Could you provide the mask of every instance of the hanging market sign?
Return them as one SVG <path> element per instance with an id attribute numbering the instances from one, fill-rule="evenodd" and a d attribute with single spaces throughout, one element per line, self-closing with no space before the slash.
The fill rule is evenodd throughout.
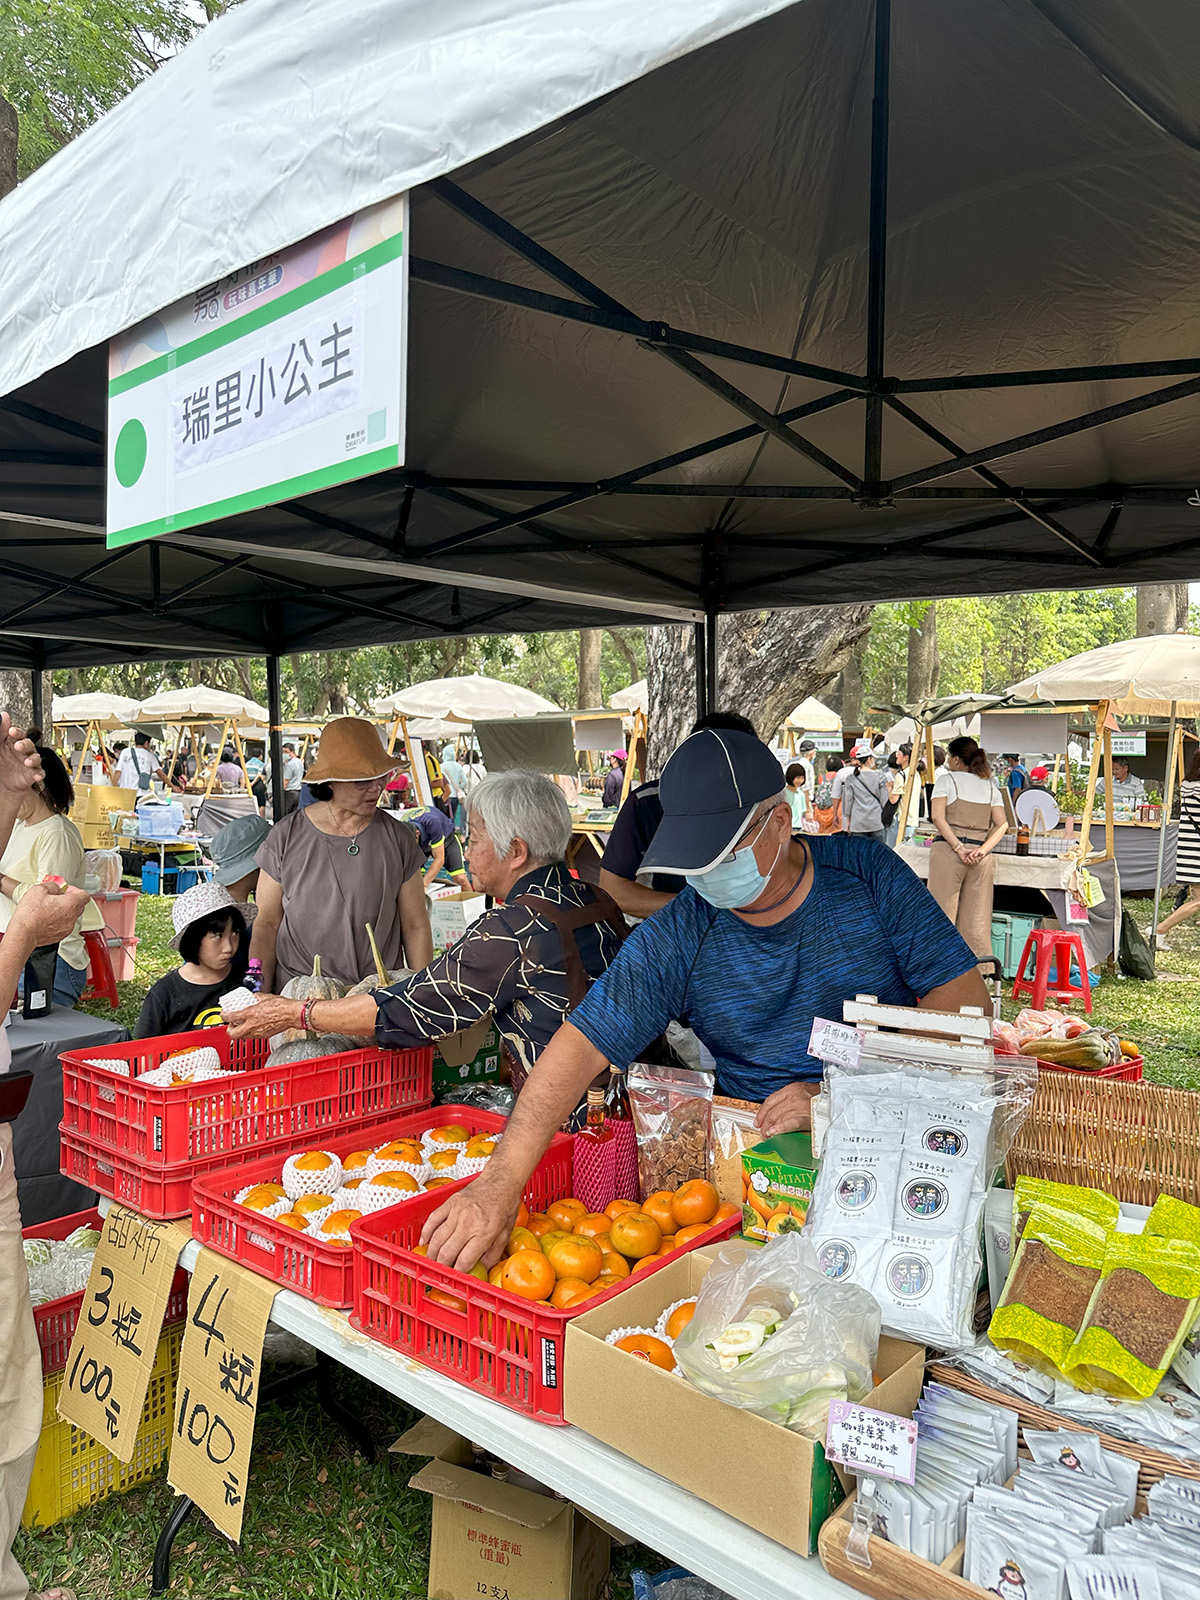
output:
<path id="1" fill-rule="evenodd" d="M 817 752 L 822 752 L 842 754 L 844 746 L 843 735 L 839 732 L 809 732 L 802 733 L 802 741 L 811 741 Z"/>
<path id="2" fill-rule="evenodd" d="M 1145 731 L 1122 734 L 1114 734 L 1110 735 L 1111 743 L 1111 751 L 1113 756 L 1146 756 L 1146 736 Z"/>
<path id="3" fill-rule="evenodd" d="M 407 195 L 357 213 L 299 244 L 249 264 L 109 342 L 107 546 L 115 547 L 222 518 L 396 467 L 403 462 L 408 285 Z"/>

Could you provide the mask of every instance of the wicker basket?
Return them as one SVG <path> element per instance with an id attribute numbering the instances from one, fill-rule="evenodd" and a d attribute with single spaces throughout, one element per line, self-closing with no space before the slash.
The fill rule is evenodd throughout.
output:
<path id="1" fill-rule="evenodd" d="M 1200 1103 L 1194 1093 L 1152 1085 L 1094 1078 L 1082 1074 L 1041 1072 L 1028 1116 L 1013 1145 L 1007 1161 L 1009 1185 L 1018 1174 L 1101 1189 L 1125 1203 L 1151 1206 L 1162 1193 L 1196 1204 L 1200 1202 Z"/>

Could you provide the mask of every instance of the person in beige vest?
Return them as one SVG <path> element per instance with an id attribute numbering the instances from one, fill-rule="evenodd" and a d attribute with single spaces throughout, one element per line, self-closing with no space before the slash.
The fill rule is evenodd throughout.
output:
<path id="1" fill-rule="evenodd" d="M 946 762 L 933 784 L 932 819 L 939 836 L 930 848 L 928 890 L 977 956 L 983 959 L 992 955 L 991 932 L 994 865 L 992 852 L 1007 830 L 1007 819 L 999 789 L 992 778 L 988 757 L 972 737 L 962 736 L 949 742 Z"/>

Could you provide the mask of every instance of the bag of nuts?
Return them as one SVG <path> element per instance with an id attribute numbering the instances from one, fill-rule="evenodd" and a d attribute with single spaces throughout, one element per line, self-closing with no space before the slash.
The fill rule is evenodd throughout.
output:
<path id="1" fill-rule="evenodd" d="M 626 1082 L 637 1140 L 639 1179 L 643 1198 L 659 1190 L 673 1190 L 689 1180 L 709 1177 L 711 1161 L 711 1116 L 713 1093 L 712 1080 L 707 1075 L 676 1068 L 637 1063 L 628 1068 Z"/>

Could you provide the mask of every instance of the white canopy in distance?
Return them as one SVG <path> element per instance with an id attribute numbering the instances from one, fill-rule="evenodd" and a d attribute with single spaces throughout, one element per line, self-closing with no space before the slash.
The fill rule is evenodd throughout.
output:
<path id="1" fill-rule="evenodd" d="M 143 720 L 171 722 L 234 718 L 240 723 L 247 721 L 265 725 L 269 724 L 269 713 L 266 708 L 245 697 L 203 685 L 160 693 L 144 701 L 136 707 L 131 720 Z"/>
<path id="2" fill-rule="evenodd" d="M 1170 716 L 1174 708 L 1180 715 L 1200 714 L 1200 637 L 1183 634 L 1169 634 L 1121 641 L 1074 656 L 1028 677 L 1009 691 L 1011 695 L 1063 704 L 1093 704 L 1109 699 L 1117 715 Z"/>
<path id="3" fill-rule="evenodd" d="M 468 676 L 429 680 L 374 702 L 372 709 L 379 715 L 399 713 L 408 717 L 431 718 L 460 723 L 469 723 L 475 720 L 527 716 L 561 709 L 548 699 L 527 689 L 474 673 Z"/>
<path id="4" fill-rule="evenodd" d="M 609 704 L 614 709 L 625 712 L 641 711 L 644 715 L 648 710 L 648 679 L 642 679 L 615 693 L 610 698 Z"/>
<path id="5" fill-rule="evenodd" d="M 133 721 L 139 704 L 137 700 L 116 694 L 97 692 L 63 696 L 54 696 L 52 700 L 52 722 L 60 726 L 73 725 L 86 726 L 90 723 L 107 732 L 126 728 Z"/>
<path id="6" fill-rule="evenodd" d="M 792 709 L 787 718 L 786 727 L 811 732 L 839 732 L 842 728 L 841 719 L 836 713 L 817 698 L 809 696 Z"/>

